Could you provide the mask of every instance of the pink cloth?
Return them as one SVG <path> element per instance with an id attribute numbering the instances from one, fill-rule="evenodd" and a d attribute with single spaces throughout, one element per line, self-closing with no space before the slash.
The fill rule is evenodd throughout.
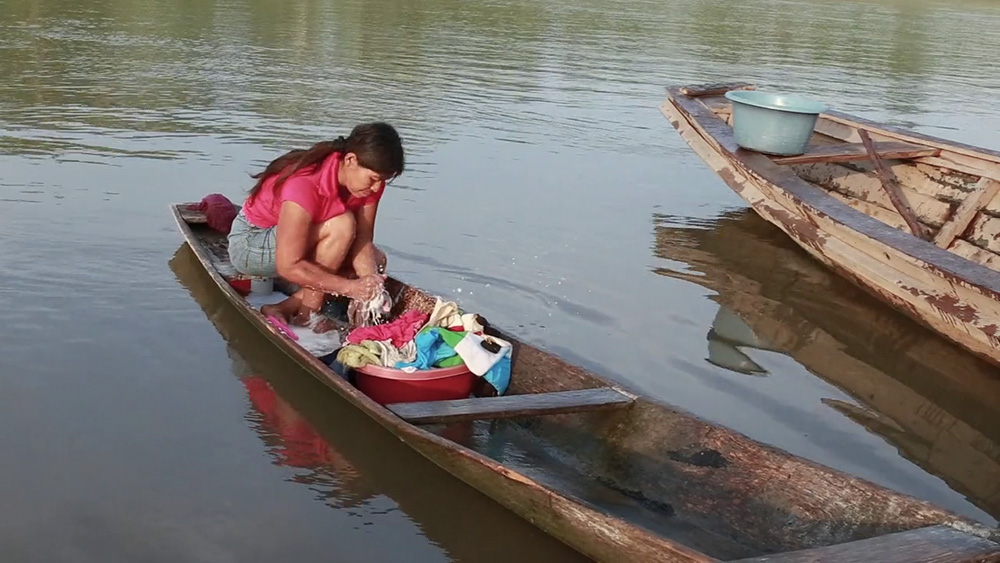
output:
<path id="1" fill-rule="evenodd" d="M 268 315 L 266 318 L 282 332 L 292 340 L 299 340 L 298 335 L 284 322 L 280 319 L 272 315 Z"/>
<path id="2" fill-rule="evenodd" d="M 217 231 L 228 234 L 230 232 L 232 223 L 238 212 L 237 208 L 226 196 L 216 193 L 205 196 L 197 206 L 198 210 L 205 214 L 207 223 L 209 227 Z"/>
<path id="3" fill-rule="evenodd" d="M 346 341 L 351 344 L 357 344 L 365 340 L 373 340 L 378 341 L 391 340 L 392 345 L 398 348 L 413 340 L 420 329 L 429 319 L 429 315 L 416 310 L 409 310 L 393 321 L 385 324 L 367 327 L 360 327 L 353 330 L 347 337 Z"/>
<path id="4" fill-rule="evenodd" d="M 322 223 L 347 211 L 378 202 L 385 190 L 383 182 L 374 194 L 361 198 L 354 197 L 344 188 L 340 187 L 337 181 L 337 172 L 342 155 L 335 152 L 325 159 L 318 167 L 301 169 L 287 179 L 276 195 L 274 188 L 278 175 L 269 177 L 264 183 L 258 193 L 248 198 L 243 207 L 244 214 L 251 223 L 262 228 L 270 228 L 277 224 L 281 205 L 286 201 L 291 201 L 300 205 L 311 215 L 313 223 Z"/>

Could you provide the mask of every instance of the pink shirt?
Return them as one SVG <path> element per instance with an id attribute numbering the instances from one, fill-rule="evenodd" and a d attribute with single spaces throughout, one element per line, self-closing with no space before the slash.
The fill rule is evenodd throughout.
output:
<path id="1" fill-rule="evenodd" d="M 333 153 L 317 167 L 299 170 L 286 180 L 276 197 L 274 187 L 277 176 L 268 177 L 257 194 L 247 199 L 243 207 L 244 214 L 251 223 L 259 227 L 268 228 L 277 225 L 281 204 L 286 201 L 292 201 L 303 207 L 311 215 L 313 223 L 322 223 L 349 210 L 354 210 L 369 204 L 378 202 L 384 192 L 384 184 L 374 193 L 363 198 L 354 197 L 345 189 L 338 189 L 337 172 L 341 158 L 340 153 Z"/>

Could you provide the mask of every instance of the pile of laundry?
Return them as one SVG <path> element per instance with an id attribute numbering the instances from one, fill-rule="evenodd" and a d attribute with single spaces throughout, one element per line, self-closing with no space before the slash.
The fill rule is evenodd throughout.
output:
<path id="1" fill-rule="evenodd" d="M 511 343 L 483 332 L 487 324 L 479 315 L 462 312 L 455 302 L 446 302 L 438 298 L 431 315 L 415 310 L 408 310 L 392 321 L 371 326 L 359 326 L 350 332 L 335 359 L 343 365 L 352 368 L 373 365 L 410 371 L 452 367 L 464 364 L 474 374 L 482 377 L 496 389 L 498 396 L 506 392 L 509 383 L 511 367 Z"/>

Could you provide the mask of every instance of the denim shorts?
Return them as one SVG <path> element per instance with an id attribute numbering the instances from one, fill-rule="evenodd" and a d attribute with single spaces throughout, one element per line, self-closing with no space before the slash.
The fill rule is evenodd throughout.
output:
<path id="1" fill-rule="evenodd" d="M 228 238 L 228 250 L 231 263 L 239 272 L 245 275 L 265 277 L 276 277 L 276 226 L 266 228 L 258 227 L 249 222 L 241 209 L 234 220 Z"/>

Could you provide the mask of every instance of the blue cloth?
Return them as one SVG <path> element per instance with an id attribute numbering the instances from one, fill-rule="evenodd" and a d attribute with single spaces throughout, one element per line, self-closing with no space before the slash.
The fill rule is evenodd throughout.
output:
<path id="1" fill-rule="evenodd" d="M 448 330 L 437 327 L 432 327 L 418 333 L 414 340 L 416 351 L 416 359 L 412 362 L 397 362 L 396 368 L 412 367 L 421 370 L 431 369 L 440 362 L 457 355 L 456 350 L 443 339 L 441 331 Z M 502 356 L 496 362 L 482 377 L 496 389 L 499 395 L 504 394 L 509 386 L 511 367 L 511 351 L 510 347 L 504 347 Z"/>
<path id="2" fill-rule="evenodd" d="M 511 352 L 510 348 L 505 348 L 503 355 L 491 369 L 483 376 L 497 391 L 499 395 L 503 395 L 506 391 L 509 385 L 511 368 Z"/>
<path id="3" fill-rule="evenodd" d="M 422 370 L 432 369 L 439 362 L 457 355 L 454 349 L 442 339 L 438 328 L 430 328 L 417 334 L 414 340 L 416 349 L 416 359 L 412 362 L 397 362 L 396 368 L 412 367 Z"/>

